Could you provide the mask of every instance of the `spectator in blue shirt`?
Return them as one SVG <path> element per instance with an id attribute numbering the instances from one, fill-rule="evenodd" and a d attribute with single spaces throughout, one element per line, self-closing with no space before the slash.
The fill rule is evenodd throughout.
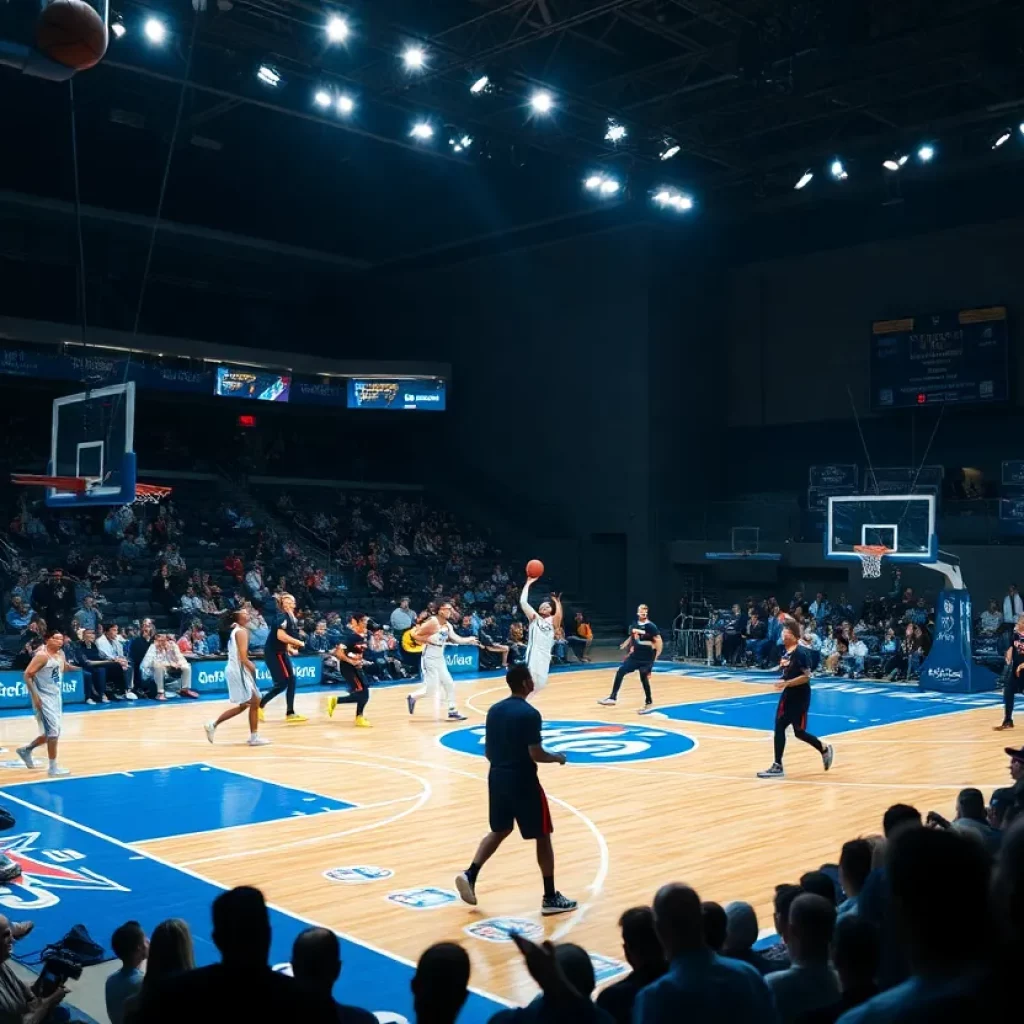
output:
<path id="1" fill-rule="evenodd" d="M 748 1024 L 776 1024 L 777 1018 L 771 996 L 764 980 L 755 968 L 740 961 L 719 956 L 706 947 L 700 898 L 694 890 L 684 885 L 674 884 L 662 887 L 655 897 L 653 907 L 656 930 L 670 963 L 667 974 L 640 991 L 634 1006 L 634 1024 L 718 1024 L 725 1020 Z"/>
<path id="2" fill-rule="evenodd" d="M 810 604 L 809 611 L 810 616 L 819 622 L 824 622 L 830 615 L 832 610 L 831 605 L 824 592 L 818 592 L 814 601 Z"/>
<path id="3" fill-rule="evenodd" d="M 82 605 L 76 612 L 74 616 L 74 622 L 80 630 L 89 629 L 98 633 L 102 617 L 95 605 L 94 599 L 91 594 L 86 594 L 82 601 Z"/>
<path id="4" fill-rule="evenodd" d="M 12 600 L 11 608 L 7 612 L 5 618 L 9 631 L 19 633 L 27 628 L 32 619 L 33 613 L 31 609 L 27 607 L 22 597 L 14 596 Z"/>
<path id="5" fill-rule="evenodd" d="M 136 921 L 129 921 L 114 930 L 111 940 L 111 949 L 121 961 L 121 967 L 107 978 L 105 986 L 105 998 L 107 1014 L 112 1024 L 122 1024 L 126 1002 L 140 992 L 144 976 L 140 968 L 148 954 L 148 943 L 141 925 Z"/>

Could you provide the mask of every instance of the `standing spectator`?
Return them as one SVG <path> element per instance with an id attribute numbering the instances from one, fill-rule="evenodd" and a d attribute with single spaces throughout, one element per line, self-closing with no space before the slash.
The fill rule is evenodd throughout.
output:
<path id="1" fill-rule="evenodd" d="M 121 967 L 106 978 L 105 995 L 106 1010 L 111 1024 L 122 1024 L 126 1002 L 141 991 L 144 975 L 140 968 L 148 957 L 148 944 L 145 933 L 138 921 L 131 920 L 118 927 L 111 937 L 111 948 L 121 963 Z"/>
<path id="2" fill-rule="evenodd" d="M 377 1024 L 377 1017 L 369 1011 L 333 1002 L 333 988 L 341 972 L 342 965 L 339 942 L 334 932 L 325 928 L 313 927 L 305 930 L 297 936 L 293 945 L 291 961 L 294 980 L 309 995 L 335 1007 L 337 1024 Z"/>
<path id="3" fill-rule="evenodd" d="M 176 585 L 174 580 L 166 563 L 163 563 L 154 570 L 151 586 L 153 601 L 163 606 L 165 614 L 170 614 L 177 604 Z"/>
<path id="4" fill-rule="evenodd" d="M 87 593 L 83 598 L 82 605 L 74 615 L 74 624 L 79 630 L 90 629 L 98 633 L 102 620 L 102 615 L 96 607 L 94 599 L 91 593 Z"/>
<path id="5" fill-rule="evenodd" d="M 669 961 L 668 973 L 641 990 L 636 998 L 633 1017 L 635 1024 L 711 1024 L 716 1021 L 741 1021 L 745 1024 L 776 1024 L 776 1016 L 770 993 L 758 972 L 748 964 L 713 953 L 705 944 L 700 898 L 694 890 L 685 885 L 664 885 L 655 896 L 653 908 L 655 927 Z"/>
<path id="6" fill-rule="evenodd" d="M 597 1005 L 611 1015 L 618 1024 L 631 1024 L 633 1017 L 633 1006 L 639 991 L 664 975 L 667 969 L 664 953 L 655 930 L 653 912 L 649 907 L 636 907 L 624 912 L 618 921 L 622 936 L 624 956 L 631 969 L 631 973 L 621 980 L 603 989 L 596 999 Z"/>
<path id="7" fill-rule="evenodd" d="M 104 628 L 103 633 L 97 640 L 97 647 L 101 655 L 107 662 L 107 675 L 114 689 L 114 699 L 134 701 L 138 699 L 133 690 L 133 672 L 131 664 L 125 656 L 124 645 L 118 634 L 118 627 L 116 623 L 108 623 Z"/>
<path id="8" fill-rule="evenodd" d="M 790 934 L 789 943 L 792 965 L 789 969 L 769 974 L 765 979 L 773 996 L 781 1024 L 797 1024 L 808 1014 L 834 1005 L 841 998 L 838 979 L 829 962 L 829 954 L 836 913 L 834 905 L 821 896 L 804 892 L 793 901 L 789 914 Z"/>
<path id="9" fill-rule="evenodd" d="M 62 568 L 53 569 L 48 579 L 36 585 L 33 591 L 32 598 L 33 605 L 42 618 L 46 620 L 50 629 L 67 633 L 71 632 L 71 615 L 75 600 L 74 589 L 64 577 Z"/>

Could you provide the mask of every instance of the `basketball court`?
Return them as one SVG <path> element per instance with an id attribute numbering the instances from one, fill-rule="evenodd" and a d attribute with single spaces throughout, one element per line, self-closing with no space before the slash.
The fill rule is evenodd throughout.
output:
<path id="1" fill-rule="evenodd" d="M 274 960 L 284 963 L 297 931 L 314 921 L 342 934 L 345 967 L 337 994 L 342 1000 L 410 1016 L 410 965 L 428 944 L 445 938 L 462 942 L 472 955 L 474 995 L 462 1019 L 477 1024 L 507 1000 L 521 1005 L 535 990 L 508 935 L 513 930 L 579 943 L 594 954 L 602 983 L 624 972 L 616 920 L 624 908 L 649 901 L 659 884 L 676 879 L 694 884 L 704 899 L 750 901 L 768 929 L 773 886 L 837 858 L 843 840 L 878 831 L 884 808 L 898 800 L 950 815 L 958 789 L 978 785 L 986 794 L 1007 781 L 1004 740 L 990 731 L 1000 716 L 997 694 L 937 693 L 837 679 L 816 681 L 810 728 L 836 744 L 836 765 L 826 776 L 814 751 L 793 745 L 784 780 L 757 780 L 755 772 L 769 765 L 775 693 L 768 675 L 663 665 L 652 680 L 660 714 L 638 718 L 639 686 L 630 678 L 616 709 L 598 707 L 615 669 L 610 665 L 557 673 L 536 702 L 546 721 L 545 744 L 568 755 L 568 766 L 541 766 L 540 774 L 553 808 L 558 886 L 582 905 L 576 914 L 543 919 L 539 913 L 540 883 L 531 845 L 513 836 L 480 874 L 478 908 L 461 905 L 453 891 L 454 874 L 466 867 L 487 823 L 482 727 L 487 708 L 508 691 L 494 674 L 457 684 L 467 722 L 453 725 L 405 710 L 406 685 L 376 688 L 368 710 L 375 728 L 357 731 L 343 710 L 328 721 L 322 693 L 299 693 L 297 708 L 311 719 L 306 726 L 286 726 L 271 713 L 264 729 L 273 746 L 248 749 L 244 725 L 229 722 L 210 746 L 201 725 L 226 703 L 212 698 L 193 704 L 68 710 L 61 750 L 73 777 L 50 781 L 17 766 L 2 769 L 0 800 L 18 819 L 0 846 L 23 866 L 23 878 L 0 888 L 2 912 L 37 922 L 31 945 L 41 947 L 81 921 L 103 942 L 123 919 L 138 918 L 148 930 L 168 915 L 185 917 L 194 929 L 200 962 L 216 959 L 209 932 L 209 904 L 223 886 L 258 884 L 274 907 Z M 0 718 L 0 742 L 11 750 L 34 731 L 27 713 Z"/>

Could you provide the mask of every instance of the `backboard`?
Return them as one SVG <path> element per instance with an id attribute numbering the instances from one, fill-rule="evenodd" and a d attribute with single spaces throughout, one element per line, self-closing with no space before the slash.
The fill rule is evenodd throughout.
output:
<path id="1" fill-rule="evenodd" d="M 935 497 L 931 495 L 846 495 L 829 497 L 824 541 L 826 558 L 837 560 L 860 560 L 856 547 L 879 546 L 886 547 L 885 557 L 895 561 L 931 563 L 938 561 L 938 541 L 935 530 Z"/>
<path id="2" fill-rule="evenodd" d="M 126 504 L 135 501 L 136 481 L 136 464 L 134 447 L 135 383 L 130 382 L 61 397 L 53 401 L 51 448 L 48 476 L 89 478 L 91 482 L 87 491 L 79 493 L 48 487 L 46 502 L 51 507 Z"/>

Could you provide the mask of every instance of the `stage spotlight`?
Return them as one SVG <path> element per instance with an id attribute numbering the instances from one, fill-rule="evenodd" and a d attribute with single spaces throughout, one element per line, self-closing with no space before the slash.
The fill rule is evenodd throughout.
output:
<path id="1" fill-rule="evenodd" d="M 659 160 L 664 161 L 671 159 L 681 151 L 681 147 L 674 139 L 665 139 L 659 153 Z"/>
<path id="2" fill-rule="evenodd" d="M 534 112 L 540 114 L 545 114 L 550 113 L 554 105 L 554 101 L 552 95 L 547 90 L 537 90 L 532 95 L 530 99 L 530 104 Z"/>
<path id="3" fill-rule="evenodd" d="M 425 66 L 426 56 L 424 49 L 418 46 L 409 46 L 403 53 L 402 58 L 407 70 L 420 70 Z"/>
<path id="4" fill-rule="evenodd" d="M 449 137 L 449 145 L 455 153 L 461 153 L 471 148 L 474 142 L 473 137 L 466 133 L 458 133 Z"/>
<path id="5" fill-rule="evenodd" d="M 144 24 L 144 33 L 148 41 L 156 45 L 161 45 L 166 41 L 167 31 L 165 24 L 160 19 L 153 17 L 149 17 Z"/>
<path id="6" fill-rule="evenodd" d="M 925 144 L 920 146 L 917 152 L 917 156 L 920 162 L 925 163 L 929 162 L 935 157 L 935 148 L 930 144 Z"/>
<path id="7" fill-rule="evenodd" d="M 332 100 L 331 94 L 325 89 L 318 89 L 314 95 L 314 100 L 315 104 L 323 109 L 330 107 Z"/>
<path id="8" fill-rule="evenodd" d="M 613 119 L 609 119 L 607 129 L 603 139 L 616 144 L 624 140 L 628 134 L 626 127 L 620 124 Z"/>
<path id="9" fill-rule="evenodd" d="M 434 131 L 432 127 L 428 122 L 423 121 L 415 123 L 410 132 L 411 137 L 421 141 L 429 140 L 433 137 Z"/>
<path id="10" fill-rule="evenodd" d="M 584 187 L 588 190 L 593 191 L 599 188 L 603 180 L 602 176 L 594 174 L 588 177 L 584 182 Z"/>
<path id="11" fill-rule="evenodd" d="M 905 153 L 883 161 L 883 167 L 890 172 L 895 172 L 901 169 L 908 161 L 908 157 Z"/>
<path id="12" fill-rule="evenodd" d="M 609 198 L 617 194 L 622 189 L 622 183 L 615 177 L 601 173 L 593 173 L 582 182 L 586 190 L 597 195 L 602 198 Z"/>
<path id="13" fill-rule="evenodd" d="M 1004 145 L 1011 137 L 1011 132 L 1008 130 L 1004 130 L 994 140 L 991 148 L 994 150 Z"/>
<path id="14" fill-rule="evenodd" d="M 329 18 L 326 25 L 325 30 L 329 41 L 333 43 L 342 43 L 349 37 L 349 27 L 345 19 L 336 15 Z"/>
<path id="15" fill-rule="evenodd" d="M 652 201 L 658 206 L 678 212 L 685 212 L 690 210 L 694 207 L 693 198 L 674 189 L 665 187 L 658 190 L 652 195 Z"/>
<path id="16" fill-rule="evenodd" d="M 1022 122 L 1019 126 L 1019 130 L 1023 136 L 1024 134 L 1024 122 Z"/>
<path id="17" fill-rule="evenodd" d="M 602 195 L 607 196 L 614 195 L 620 190 L 621 186 L 620 182 L 617 180 L 612 178 L 608 178 L 601 183 L 599 191 Z"/>
<path id="18" fill-rule="evenodd" d="M 109 29 L 116 39 L 124 38 L 127 30 L 123 22 L 122 16 L 119 14 L 114 16 Z"/>
<path id="19" fill-rule="evenodd" d="M 848 174 L 842 161 L 837 158 L 830 164 L 830 172 L 833 178 L 838 181 L 842 181 L 848 179 Z"/>
<path id="20" fill-rule="evenodd" d="M 483 75 L 473 82 L 470 87 L 470 91 L 472 94 L 477 95 L 490 91 L 491 85 L 489 77 L 487 75 Z"/>
<path id="21" fill-rule="evenodd" d="M 346 94 L 340 94 L 336 102 L 336 107 L 339 114 L 346 116 L 352 113 L 355 107 L 355 102 L 353 98 Z"/>
<path id="22" fill-rule="evenodd" d="M 794 186 L 794 189 L 800 190 L 806 187 L 814 177 L 813 172 L 808 168 L 800 177 Z"/>
<path id="23" fill-rule="evenodd" d="M 268 65 L 261 65 L 258 69 L 256 76 L 262 83 L 271 87 L 277 87 L 281 82 L 281 76 L 275 69 Z"/>

